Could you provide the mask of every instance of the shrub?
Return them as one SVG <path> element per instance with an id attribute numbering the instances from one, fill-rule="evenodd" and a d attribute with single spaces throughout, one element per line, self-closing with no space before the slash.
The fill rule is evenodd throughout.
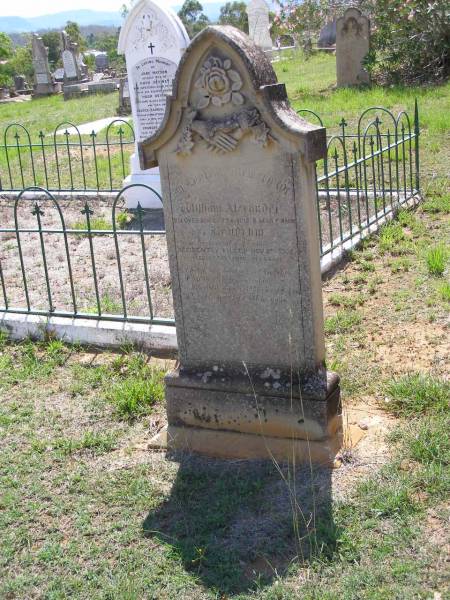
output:
<path id="1" fill-rule="evenodd" d="M 367 66 L 375 79 L 385 83 L 420 83 L 439 80 L 447 76 L 450 71 L 450 23 L 447 0 L 426 1 L 422 0 L 361 0 L 360 5 L 362 10 L 370 16 L 372 23 L 371 50 L 367 59 Z"/>

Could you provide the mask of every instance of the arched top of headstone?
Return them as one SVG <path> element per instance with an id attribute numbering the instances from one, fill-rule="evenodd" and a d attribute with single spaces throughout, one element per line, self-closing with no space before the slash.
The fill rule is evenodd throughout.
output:
<path id="1" fill-rule="evenodd" d="M 170 48 L 177 46 L 185 48 L 189 43 L 189 37 L 183 24 L 175 12 L 168 8 L 162 6 L 153 0 L 139 0 L 132 8 L 127 17 L 125 22 L 121 29 L 118 42 L 118 54 L 125 54 L 130 50 L 139 52 L 141 46 L 146 50 L 147 43 L 149 36 L 159 37 L 162 44 Z"/>
<path id="2" fill-rule="evenodd" d="M 337 19 L 336 24 L 337 28 L 344 33 L 345 33 L 346 24 L 349 22 L 354 22 L 357 29 L 360 31 L 361 35 L 367 35 L 368 30 L 369 18 L 365 15 L 362 12 L 359 8 L 354 7 L 350 7 L 345 10 L 343 15 Z"/>
<path id="3" fill-rule="evenodd" d="M 180 157 L 195 153 L 197 143 L 206 144 L 214 153 L 230 153 L 237 148 L 242 137 L 250 135 L 256 143 L 266 147 L 280 145 L 287 151 L 301 153 L 309 163 L 324 157 L 326 146 L 325 129 L 311 124 L 298 116 L 290 106 L 284 84 L 279 83 L 270 62 L 261 49 L 246 35 L 238 29 L 228 26 L 213 26 L 205 29 L 194 38 L 181 60 L 174 81 L 172 95 L 167 97 L 167 107 L 164 119 L 157 133 L 139 144 L 141 167 L 147 169 L 159 164 L 156 153 L 177 138 L 176 152 Z"/>
<path id="4" fill-rule="evenodd" d="M 269 8 L 265 0 L 250 0 L 247 5 L 247 12 L 254 10 L 263 10 L 269 12 Z"/>

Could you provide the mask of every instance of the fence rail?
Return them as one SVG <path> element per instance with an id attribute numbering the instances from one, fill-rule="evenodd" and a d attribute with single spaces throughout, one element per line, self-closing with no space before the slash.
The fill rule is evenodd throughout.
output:
<path id="1" fill-rule="evenodd" d="M 141 188 L 142 195 L 151 194 L 162 200 L 156 191 L 140 183 L 121 189 L 122 180 L 128 173 L 128 157 L 134 149 L 134 135 L 131 125 L 119 119 L 108 125 L 102 142 L 95 133 L 84 135 L 70 123 L 59 125 L 49 137 L 39 132 L 39 143 L 32 142 L 29 132 L 22 125 L 12 124 L 6 128 L 0 153 L 0 177 L 4 191 L 17 192 L 13 197 L 0 197 L 0 312 L 173 325 L 171 285 L 162 212 L 145 211 L 139 203 L 136 211 L 126 211 L 122 194 L 132 187 Z M 316 163 L 317 193 L 316 200 L 322 262 L 329 261 L 382 223 L 404 204 L 419 196 L 419 116 L 416 102 L 413 121 L 404 110 L 396 117 L 384 107 L 370 107 L 350 126 L 343 118 L 328 136 L 326 157 Z M 53 192 L 108 191 L 111 197 L 82 198 Z M 312 111 L 304 109 L 298 113 L 323 125 L 321 117 Z"/>
<path id="2" fill-rule="evenodd" d="M 0 190 L 4 191 L 19 192 L 28 187 L 42 187 L 52 192 L 77 191 L 101 191 L 118 192 L 129 170 L 129 158 L 134 150 L 135 137 L 132 125 L 123 119 L 116 119 L 107 126 L 103 136 L 93 130 L 90 134 L 82 134 L 77 126 L 69 122 L 63 122 L 56 126 L 53 132 L 46 134 L 42 131 L 33 137 L 25 126 L 16 122 L 8 125 L 4 131 L 0 148 Z"/>

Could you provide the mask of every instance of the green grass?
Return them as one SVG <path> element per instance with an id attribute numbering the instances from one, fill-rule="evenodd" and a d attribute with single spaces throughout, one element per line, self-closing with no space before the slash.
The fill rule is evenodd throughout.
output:
<path id="1" fill-rule="evenodd" d="M 439 213 L 450 214 L 450 194 L 448 194 L 441 196 L 434 194 L 432 196 L 426 199 L 422 206 L 422 209 L 424 212 L 434 214 Z"/>
<path id="2" fill-rule="evenodd" d="M 390 381 L 386 386 L 386 393 L 389 400 L 384 407 L 395 415 L 405 417 L 417 415 L 448 411 L 450 407 L 450 382 L 419 374 L 412 374 Z"/>
<path id="3" fill-rule="evenodd" d="M 439 245 L 434 247 L 427 250 L 425 257 L 426 262 L 428 271 L 431 275 L 439 277 L 443 275 L 446 267 L 447 255 L 447 250 L 443 245 Z"/>
<path id="4" fill-rule="evenodd" d="M 450 282 L 443 282 L 439 287 L 439 294 L 442 300 L 447 301 L 445 302 L 450 302 Z"/>
<path id="5" fill-rule="evenodd" d="M 114 116 L 118 105 L 118 95 L 114 93 L 106 95 L 91 95 L 83 98 L 64 101 L 62 95 L 36 99 L 29 102 L 17 103 L 8 103 L 0 105 L 0 130 L 2 137 L 6 127 L 12 123 L 18 123 L 27 128 L 30 133 L 36 135 L 42 130 L 45 134 L 52 133 L 61 124 L 70 122 L 76 125 L 108 117 Z"/>
<path id="6" fill-rule="evenodd" d="M 337 310 L 339 311 L 335 315 L 328 317 L 325 321 L 325 332 L 331 334 L 340 334 L 352 331 L 361 323 L 362 319 L 361 315 L 356 310 L 348 309 Z"/>

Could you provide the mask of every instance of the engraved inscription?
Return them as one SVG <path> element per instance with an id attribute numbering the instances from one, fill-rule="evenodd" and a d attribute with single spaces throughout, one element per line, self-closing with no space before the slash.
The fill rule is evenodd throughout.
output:
<path id="1" fill-rule="evenodd" d="M 181 166 L 170 165 L 172 223 L 176 247 L 179 292 L 183 300 L 183 318 L 189 360 L 198 360 L 207 354 L 210 343 L 212 355 L 217 357 L 218 338 L 222 332 L 225 340 L 220 358 L 225 361 L 241 355 L 242 360 L 270 362 L 271 357 L 264 347 L 269 335 L 284 360 L 288 360 L 290 340 L 297 345 L 302 340 L 301 313 L 301 296 L 298 260 L 296 216 L 289 161 L 264 161 L 257 157 L 243 164 L 236 160 L 224 170 L 218 165 L 185 174 Z M 245 345 L 250 337 L 253 341 L 252 351 Z"/>
<path id="2" fill-rule="evenodd" d="M 172 82 L 176 69 L 177 65 L 173 62 L 167 59 L 159 57 L 149 57 L 136 64 L 133 69 L 133 76 L 136 110 L 138 123 L 139 139 L 142 140 L 152 136 L 158 129 L 164 117 L 166 106 L 166 97 L 171 91 Z"/>

